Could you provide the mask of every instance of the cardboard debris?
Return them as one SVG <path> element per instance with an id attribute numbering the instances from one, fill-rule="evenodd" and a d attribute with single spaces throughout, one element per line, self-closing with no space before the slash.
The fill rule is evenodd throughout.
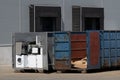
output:
<path id="1" fill-rule="evenodd" d="M 71 61 L 71 65 L 72 64 L 74 68 L 80 68 L 84 69 L 87 68 L 87 58 L 86 57 L 84 58 L 79 60 L 73 61 Z"/>

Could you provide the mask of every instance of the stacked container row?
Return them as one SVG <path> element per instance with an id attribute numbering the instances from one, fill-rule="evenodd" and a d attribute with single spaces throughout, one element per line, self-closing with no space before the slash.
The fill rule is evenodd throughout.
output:
<path id="1" fill-rule="evenodd" d="M 16 49 L 20 47 L 16 47 L 16 43 L 20 42 L 24 45 L 23 43 L 27 43 L 28 45 L 32 45 L 34 49 L 35 44 L 36 45 L 39 45 L 40 42 L 42 46 L 37 48 L 43 48 L 42 59 L 38 59 L 41 60 L 42 60 L 42 67 L 38 67 L 42 70 L 55 70 L 59 71 L 72 70 L 83 70 L 98 69 L 114 67 L 120 67 L 120 31 L 88 31 L 84 32 L 55 32 L 49 33 L 51 32 L 30 33 L 16 33 L 13 37 L 13 67 L 14 69 L 29 68 L 27 67 L 16 67 L 17 62 L 16 55 L 21 56 L 25 55 L 27 54 L 22 54 L 21 49 Z M 38 52 L 38 54 L 34 54 L 27 52 L 28 53 L 27 55 L 34 56 L 40 55 L 42 54 Z M 32 67 L 32 69 L 41 70 L 36 67 Z M 37 36 L 40 39 L 36 39 Z M 34 43 L 34 45 L 33 46 L 33 41 Z M 39 43 L 36 43 L 34 42 L 38 42 Z M 27 48 L 26 52 L 28 50 Z M 19 52 L 19 53 L 17 52 L 18 50 Z M 22 48 L 22 45 L 21 47 Z"/>

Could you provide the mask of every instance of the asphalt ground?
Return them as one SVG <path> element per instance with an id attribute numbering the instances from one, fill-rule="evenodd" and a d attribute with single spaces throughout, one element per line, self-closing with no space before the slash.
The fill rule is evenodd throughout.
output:
<path id="1" fill-rule="evenodd" d="M 20 73 L 15 73 L 13 69 L 12 70 L 11 66 L 0 66 L 0 80 L 120 80 L 120 70 L 104 71 L 97 71 L 97 72 L 95 71 L 84 74 L 83 74 L 79 72 L 70 72 L 58 73 L 54 72 L 50 73 L 37 73 L 29 71 L 22 73 L 18 72 Z"/>

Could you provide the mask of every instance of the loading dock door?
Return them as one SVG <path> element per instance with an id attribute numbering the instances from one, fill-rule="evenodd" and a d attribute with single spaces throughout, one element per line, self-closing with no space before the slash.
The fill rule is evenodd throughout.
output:
<path id="1" fill-rule="evenodd" d="M 30 21 L 30 32 L 37 32 L 52 31 L 61 31 L 61 7 L 57 7 L 45 6 L 36 6 L 32 5 L 29 7 Z"/>
<path id="2" fill-rule="evenodd" d="M 100 30 L 100 18 L 87 18 L 86 16 L 85 21 L 85 30 Z"/>
<path id="3" fill-rule="evenodd" d="M 42 31 L 56 31 L 56 18 L 54 17 L 40 17 L 40 24 Z"/>
<path id="4" fill-rule="evenodd" d="M 95 8 L 87 7 L 83 7 L 82 10 L 82 25 L 83 31 L 88 30 L 103 30 L 104 28 L 104 8 Z"/>

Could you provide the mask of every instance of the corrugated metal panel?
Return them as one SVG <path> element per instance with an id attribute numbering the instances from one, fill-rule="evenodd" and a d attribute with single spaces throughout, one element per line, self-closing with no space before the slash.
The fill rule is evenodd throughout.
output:
<path id="1" fill-rule="evenodd" d="M 87 54 L 88 62 L 88 69 L 99 69 L 100 67 L 100 41 L 99 32 L 95 31 L 92 31 L 87 33 L 88 37 L 87 38 L 88 42 L 87 46 L 88 44 L 88 49 L 86 50 L 88 50 Z"/>
<path id="2" fill-rule="evenodd" d="M 101 64 L 103 68 L 106 67 L 116 67 L 120 66 L 120 52 L 119 54 L 120 48 L 120 43 L 119 45 L 120 41 L 120 31 L 101 31 Z"/>
<path id="3" fill-rule="evenodd" d="M 67 70 L 71 67 L 70 66 L 69 60 L 56 60 L 55 63 L 55 69 L 58 70 Z"/>
<path id="4" fill-rule="evenodd" d="M 117 38 L 116 42 L 117 46 L 117 52 L 116 50 L 117 56 L 117 66 L 120 66 L 120 31 L 118 32 L 117 33 Z"/>
<path id="5" fill-rule="evenodd" d="M 54 36 L 55 40 L 55 42 L 64 42 L 69 41 L 69 33 L 65 32 L 56 32 Z"/>
<path id="6" fill-rule="evenodd" d="M 67 32 L 55 32 L 54 35 L 54 47 L 55 61 L 55 69 L 58 70 L 63 70 L 70 69 L 71 66 L 70 61 L 70 54 L 71 56 L 70 52 L 71 54 L 70 49 L 70 42 L 69 33 Z"/>
<path id="7" fill-rule="evenodd" d="M 72 59 L 81 58 L 79 59 L 84 58 L 85 58 L 87 53 L 86 49 L 87 50 L 86 36 L 86 33 L 82 32 L 72 32 L 71 35 L 71 57 Z"/>

